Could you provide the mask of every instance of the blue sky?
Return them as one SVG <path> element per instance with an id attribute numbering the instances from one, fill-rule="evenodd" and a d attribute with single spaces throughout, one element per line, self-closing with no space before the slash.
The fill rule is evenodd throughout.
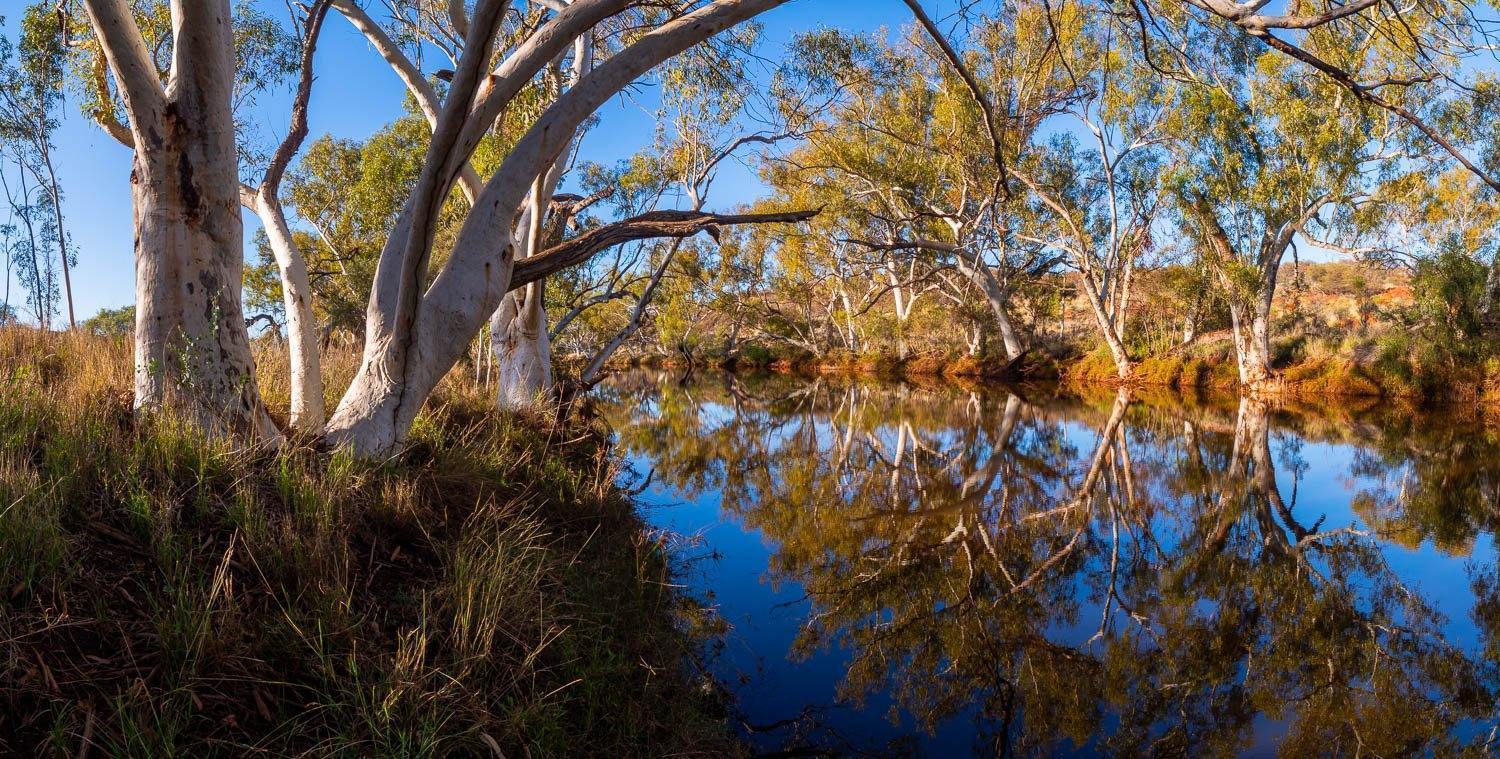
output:
<path id="1" fill-rule="evenodd" d="M 75 102 L 65 105 L 65 117 L 55 141 L 69 232 L 79 251 L 79 264 L 73 276 L 76 311 L 81 320 L 105 307 L 119 307 L 133 302 L 132 226 L 129 187 L 130 153 L 81 115 Z M 399 114 L 404 90 L 398 80 L 345 19 L 331 11 L 317 54 L 316 70 L 321 72 L 311 101 L 310 126 L 313 137 L 327 133 L 346 138 L 365 138 Z M 910 19 L 901 0 L 796 0 L 760 18 L 766 30 L 761 54 L 769 61 L 777 60 L 786 43 L 797 33 L 824 25 L 860 31 L 899 27 Z M 654 92 L 644 90 L 615 100 L 601 112 L 601 125 L 584 138 L 581 158 L 607 164 L 626 157 L 651 142 Z M 714 187 L 711 207 L 725 207 L 752 200 L 762 189 L 753 173 L 740 164 L 724 169 Z M 253 116 L 263 134 L 278 137 L 284 130 L 289 89 L 263 99 Z M 13 41 L 23 0 L 3 0 L 4 34 Z M 247 246 L 258 226 L 253 214 L 245 214 Z M 264 1 L 266 12 L 281 17 L 286 13 L 280 2 Z M 940 16 L 947 2 L 929 4 L 929 11 Z"/>

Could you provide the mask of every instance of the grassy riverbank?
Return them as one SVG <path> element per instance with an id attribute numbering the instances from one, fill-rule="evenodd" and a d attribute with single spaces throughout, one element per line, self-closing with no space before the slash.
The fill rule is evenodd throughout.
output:
<path id="1" fill-rule="evenodd" d="M 613 484 L 614 464 L 601 436 L 589 430 L 554 431 L 539 420 L 495 415 L 481 390 L 451 379 L 417 427 L 411 450 L 397 460 L 372 465 L 296 443 L 280 450 L 233 451 L 165 418 L 139 423 L 130 411 L 130 350 L 121 340 L 0 329 L 0 660 L 0 753 L 81 755 L 342 754 L 363 756 L 717 753 L 733 747 L 711 684 L 687 670 L 697 615 L 671 587 L 667 553 Z M 272 368 L 263 383 L 273 397 L 279 384 Z"/>
<path id="2" fill-rule="evenodd" d="M 1359 397 L 1399 399 L 1420 403 L 1478 403 L 1500 407 L 1500 357 L 1485 351 L 1458 352 L 1389 332 L 1378 336 L 1330 338 L 1297 335 L 1273 343 L 1275 379 L 1263 393 L 1291 398 Z M 1233 347 L 1225 337 L 1137 360 L 1129 384 L 1187 389 L 1236 390 L 1239 386 Z M 1061 365 L 1061 377 L 1075 385 L 1118 384 L 1116 369 L 1106 350 L 1099 348 Z"/>
<path id="3" fill-rule="evenodd" d="M 1274 382 L 1263 392 L 1292 399 L 1338 397 L 1397 398 L 1416 403 L 1477 403 L 1500 408 L 1500 355 L 1484 350 L 1451 350 L 1391 331 L 1363 337 L 1299 335 L 1275 341 Z M 730 366 L 800 374 L 835 374 L 922 378 L 937 377 L 1062 381 L 1079 387 L 1114 386 L 1121 384 L 1109 352 L 1102 346 L 1056 345 L 1033 351 L 1014 364 L 1001 357 L 934 352 L 916 353 L 904 358 L 884 352 L 814 355 L 801 352 L 778 353 L 756 347 L 741 353 Z M 1224 332 L 1172 350 L 1136 356 L 1130 386 L 1233 391 L 1239 387 L 1233 346 Z M 683 367 L 682 359 L 646 357 L 636 363 Z M 722 367 L 726 362 L 716 357 L 704 357 L 695 363 Z"/>

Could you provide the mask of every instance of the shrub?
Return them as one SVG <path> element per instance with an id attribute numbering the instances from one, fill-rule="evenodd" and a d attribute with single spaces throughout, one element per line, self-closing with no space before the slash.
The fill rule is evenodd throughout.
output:
<path id="1" fill-rule="evenodd" d="M 1481 307 L 1487 273 L 1485 267 L 1452 242 L 1442 246 L 1436 256 L 1420 261 L 1412 280 L 1415 312 L 1424 335 L 1452 353 L 1460 353 L 1467 357 L 1476 355 L 1478 348 L 1477 341 L 1482 332 Z"/>

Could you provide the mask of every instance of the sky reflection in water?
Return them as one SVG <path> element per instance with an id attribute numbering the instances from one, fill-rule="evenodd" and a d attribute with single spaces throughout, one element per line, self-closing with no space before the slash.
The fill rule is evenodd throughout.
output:
<path id="1" fill-rule="evenodd" d="M 822 747 L 841 753 L 1006 754 L 1401 754 L 1484 747 L 1496 722 L 1500 671 L 1500 600 L 1493 534 L 1500 512 L 1500 432 L 1448 413 L 1413 413 L 1355 401 L 1316 410 L 1227 397 L 1186 402 L 1171 394 L 1064 396 L 1049 388 L 900 384 L 710 374 L 682 384 L 665 375 L 638 373 L 618 376 L 600 390 L 601 406 L 639 472 L 654 471 L 646 518 L 685 537 L 686 582 L 732 626 L 713 667 L 731 685 L 751 739 L 765 751 Z"/>

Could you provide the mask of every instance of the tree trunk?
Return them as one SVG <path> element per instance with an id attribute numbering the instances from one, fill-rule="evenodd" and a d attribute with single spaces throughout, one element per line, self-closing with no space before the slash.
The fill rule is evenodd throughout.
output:
<path id="1" fill-rule="evenodd" d="M 77 328 L 71 281 L 63 213 L 61 209 L 61 198 L 55 169 L 51 157 L 51 148 L 46 139 L 41 139 L 39 147 L 47 173 L 47 183 L 57 229 L 57 240 L 63 277 L 64 293 L 68 319 L 69 330 Z"/>
<path id="2" fill-rule="evenodd" d="M 983 294 L 995 317 L 1002 340 L 1007 361 L 1014 360 L 1024 353 L 1024 346 L 1008 314 L 1009 289 L 1001 283 L 982 261 L 970 266 L 960 254 L 958 261 L 959 271 L 975 285 Z"/>
<path id="3" fill-rule="evenodd" d="M 135 404 L 138 409 L 153 409 L 171 403 L 189 414 L 209 430 L 262 437 L 278 436 L 260 400 L 241 302 L 243 233 L 239 210 L 233 128 L 227 121 L 215 129 L 203 112 L 185 103 L 167 113 L 167 128 L 159 148 L 139 147 L 133 170 L 136 255 Z M 220 146 L 208 133 L 221 132 Z"/>
<path id="4" fill-rule="evenodd" d="M 31 257 L 32 275 L 32 285 L 39 328 L 44 332 L 49 330 L 51 306 L 50 301 L 50 290 L 43 280 L 42 251 L 37 239 L 37 235 L 31 212 L 19 214 L 26 231 L 27 241 Z M 18 158 L 19 176 L 21 183 L 21 202 L 29 204 L 31 195 L 26 176 L 26 169 Z M 15 209 L 15 200 L 11 206 Z"/>
<path id="5" fill-rule="evenodd" d="M 553 103 L 512 149 L 483 190 L 463 224 L 446 263 L 428 287 L 423 280 L 432 238 L 429 218 L 456 179 L 455 161 L 461 161 L 478 141 L 470 133 L 493 119 L 467 123 L 480 72 L 489 70 L 489 49 L 467 52 L 460 62 L 428 156 L 443 163 L 421 177 L 380 258 L 368 308 L 364 354 L 360 368 L 325 430 L 330 444 L 348 446 L 361 455 L 384 455 L 402 444 L 426 400 L 509 290 L 515 251 L 508 238 L 517 212 L 538 175 L 559 156 L 579 125 L 614 95 L 655 66 L 728 27 L 782 4 L 786 0 L 717 0 L 645 34 L 602 64 Z M 534 54 L 535 60 L 501 66 L 519 74 L 511 78 L 489 75 L 486 93 L 514 92 L 577 34 L 532 37 L 537 44 L 523 43 L 516 54 Z M 593 19 L 588 13 L 615 5 L 577 0 L 557 17 Z M 470 19 L 471 34 L 482 19 Z"/>
<path id="6" fill-rule="evenodd" d="M 260 400 L 241 302 L 243 244 L 236 143 L 231 98 L 236 73 L 229 0 L 173 4 L 173 61 L 167 89 L 161 87 L 128 3 L 121 0 L 87 0 L 87 10 L 124 96 L 135 145 L 132 177 L 136 265 L 135 402 L 137 409 L 178 408 L 210 432 L 265 439 L 280 437 Z"/>
<path id="7" fill-rule="evenodd" d="M 1260 264 L 1261 284 L 1252 301 L 1236 309 L 1231 302 L 1231 313 L 1240 312 L 1235 322 L 1237 359 L 1241 384 L 1252 392 L 1263 389 L 1272 379 L 1270 338 L 1271 324 L 1271 313 L 1281 258 L 1286 246 L 1280 245 L 1265 249 Z"/>
<path id="8" fill-rule="evenodd" d="M 1120 335 L 1115 326 L 1115 320 L 1106 309 L 1098 288 L 1091 275 L 1083 271 L 1080 276 L 1085 292 L 1100 331 L 1115 363 L 1118 377 L 1121 381 L 1129 379 L 1132 369 L 1132 363 Z"/>
<path id="9" fill-rule="evenodd" d="M 1241 379 L 1253 389 L 1262 387 L 1272 379 L 1270 343 L 1270 320 L 1268 309 L 1257 308 L 1250 321 L 1249 332 L 1245 345 L 1247 352 L 1245 360 L 1246 376 Z"/>
<path id="10" fill-rule="evenodd" d="M 512 291 L 505 296 L 492 321 L 492 340 L 497 367 L 497 403 L 502 408 L 523 408 L 545 401 L 552 388 L 550 342 L 545 311 L 541 304 L 543 282 L 534 282 L 520 290 Z"/>
<path id="11" fill-rule="evenodd" d="M 740 304 L 737 303 L 735 313 L 731 323 L 731 328 L 726 338 L 723 350 L 725 361 L 732 364 L 735 360 L 738 347 L 738 337 L 741 326 L 742 313 Z"/>
<path id="12" fill-rule="evenodd" d="M 1232 299 L 1228 306 L 1231 325 L 1231 335 L 1235 351 L 1235 357 L 1238 380 L 1242 386 L 1248 385 L 1250 373 L 1247 361 L 1249 352 L 1246 325 L 1246 318 L 1243 307 Z"/>
<path id="13" fill-rule="evenodd" d="M 316 319 L 312 309 L 312 294 L 306 262 L 296 245 L 279 200 L 263 191 L 253 197 L 253 209 L 262 221 L 274 257 L 280 272 L 290 360 L 290 420 L 293 427 L 303 432 L 315 432 L 320 430 L 325 420 L 325 409 L 318 343 Z"/>
<path id="14" fill-rule="evenodd" d="M 1269 343 L 1269 316 L 1255 305 L 1249 306 L 1232 301 L 1229 305 L 1232 335 L 1239 381 L 1244 388 L 1254 390 L 1264 385 L 1271 378 Z"/>
<path id="15" fill-rule="evenodd" d="M 500 367 L 497 403 L 502 408 L 517 408 L 542 401 L 553 389 L 548 321 L 544 306 L 545 289 L 544 280 L 528 284 L 523 295 L 513 291 L 505 297 L 511 299 L 524 298 L 519 310 L 509 309 L 502 303 L 491 319 L 492 342 Z M 529 210 L 523 215 L 519 231 L 526 236 L 519 247 L 526 257 L 537 255 L 550 240 L 543 240 L 543 234 L 552 198 L 565 170 L 564 161 L 577 139 L 577 129 L 532 189 Z M 576 85 L 592 66 L 592 44 L 588 35 L 575 40 L 571 82 Z M 514 316 L 508 324 L 501 319 L 509 310 Z M 555 233 L 560 239 L 563 224 L 558 224 Z"/>
<path id="16" fill-rule="evenodd" d="M 1024 353 L 1024 347 L 1009 317 L 1004 302 L 991 301 L 991 307 L 995 315 L 1005 351 L 1005 355 L 1008 361 L 1013 361 Z"/>

